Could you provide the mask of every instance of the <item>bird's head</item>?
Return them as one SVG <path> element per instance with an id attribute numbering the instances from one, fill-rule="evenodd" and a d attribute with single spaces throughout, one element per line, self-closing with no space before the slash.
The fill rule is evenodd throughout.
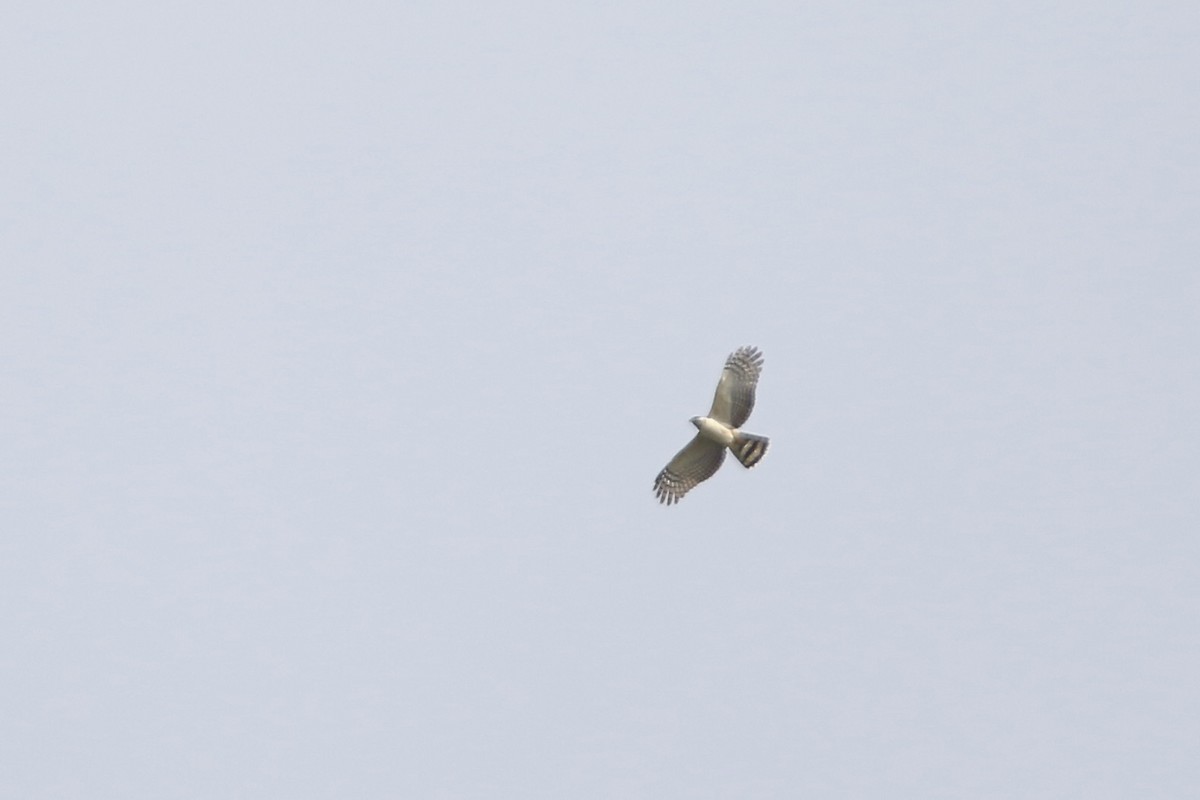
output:
<path id="1" fill-rule="evenodd" d="M 700 416 L 693 416 L 690 421 L 697 429 L 701 428 L 702 421 L 704 418 Z"/>

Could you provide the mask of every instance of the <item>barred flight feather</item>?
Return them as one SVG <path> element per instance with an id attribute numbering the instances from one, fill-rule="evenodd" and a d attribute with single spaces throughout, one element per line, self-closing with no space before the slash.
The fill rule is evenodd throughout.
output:
<path id="1" fill-rule="evenodd" d="M 748 469 L 755 466 L 765 454 L 769 443 L 769 438 L 751 434 L 740 434 L 730 448 L 741 464 Z"/>

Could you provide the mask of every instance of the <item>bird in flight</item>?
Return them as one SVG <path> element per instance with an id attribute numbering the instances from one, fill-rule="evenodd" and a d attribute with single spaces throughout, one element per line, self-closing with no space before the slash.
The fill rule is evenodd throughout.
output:
<path id="1" fill-rule="evenodd" d="M 653 490 L 661 503 L 675 504 L 691 489 L 714 474 L 724 461 L 726 447 L 747 469 L 755 466 L 766 452 L 769 442 L 767 437 L 744 432 L 739 429 L 747 420 L 754 406 L 756 387 L 764 360 L 757 347 L 742 347 L 727 357 L 708 416 L 694 416 L 690 420 L 699 432 L 662 470 L 655 479 Z"/>

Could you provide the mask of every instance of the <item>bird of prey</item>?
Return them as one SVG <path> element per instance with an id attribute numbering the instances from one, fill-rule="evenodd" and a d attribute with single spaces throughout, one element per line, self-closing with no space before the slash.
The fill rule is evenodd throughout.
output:
<path id="1" fill-rule="evenodd" d="M 763 366 L 763 355 L 756 347 L 743 347 L 728 356 L 708 416 L 693 416 L 690 421 L 699 432 L 662 470 L 655 479 L 653 490 L 661 503 L 675 504 L 691 489 L 714 474 L 723 462 L 727 447 L 746 468 L 754 467 L 767 451 L 769 438 L 740 431 L 754 407 L 756 386 Z"/>

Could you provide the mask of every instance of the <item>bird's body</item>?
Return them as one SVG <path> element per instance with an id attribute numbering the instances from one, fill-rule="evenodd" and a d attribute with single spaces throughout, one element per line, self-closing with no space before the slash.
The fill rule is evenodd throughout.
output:
<path id="1" fill-rule="evenodd" d="M 735 438 L 736 431 L 728 426 L 709 417 L 703 416 L 692 417 L 691 421 L 697 428 L 701 436 L 722 446 L 726 447 L 732 444 Z"/>
<path id="2" fill-rule="evenodd" d="M 729 356 L 724 367 L 709 415 L 690 418 L 698 430 L 697 434 L 656 477 L 654 488 L 659 501 L 669 505 L 679 501 L 690 489 L 713 475 L 722 464 L 727 448 L 747 468 L 753 467 L 766 454 L 769 438 L 741 431 L 740 426 L 746 422 L 754 406 L 756 387 L 763 363 L 763 355 L 755 347 L 742 347 Z"/>

